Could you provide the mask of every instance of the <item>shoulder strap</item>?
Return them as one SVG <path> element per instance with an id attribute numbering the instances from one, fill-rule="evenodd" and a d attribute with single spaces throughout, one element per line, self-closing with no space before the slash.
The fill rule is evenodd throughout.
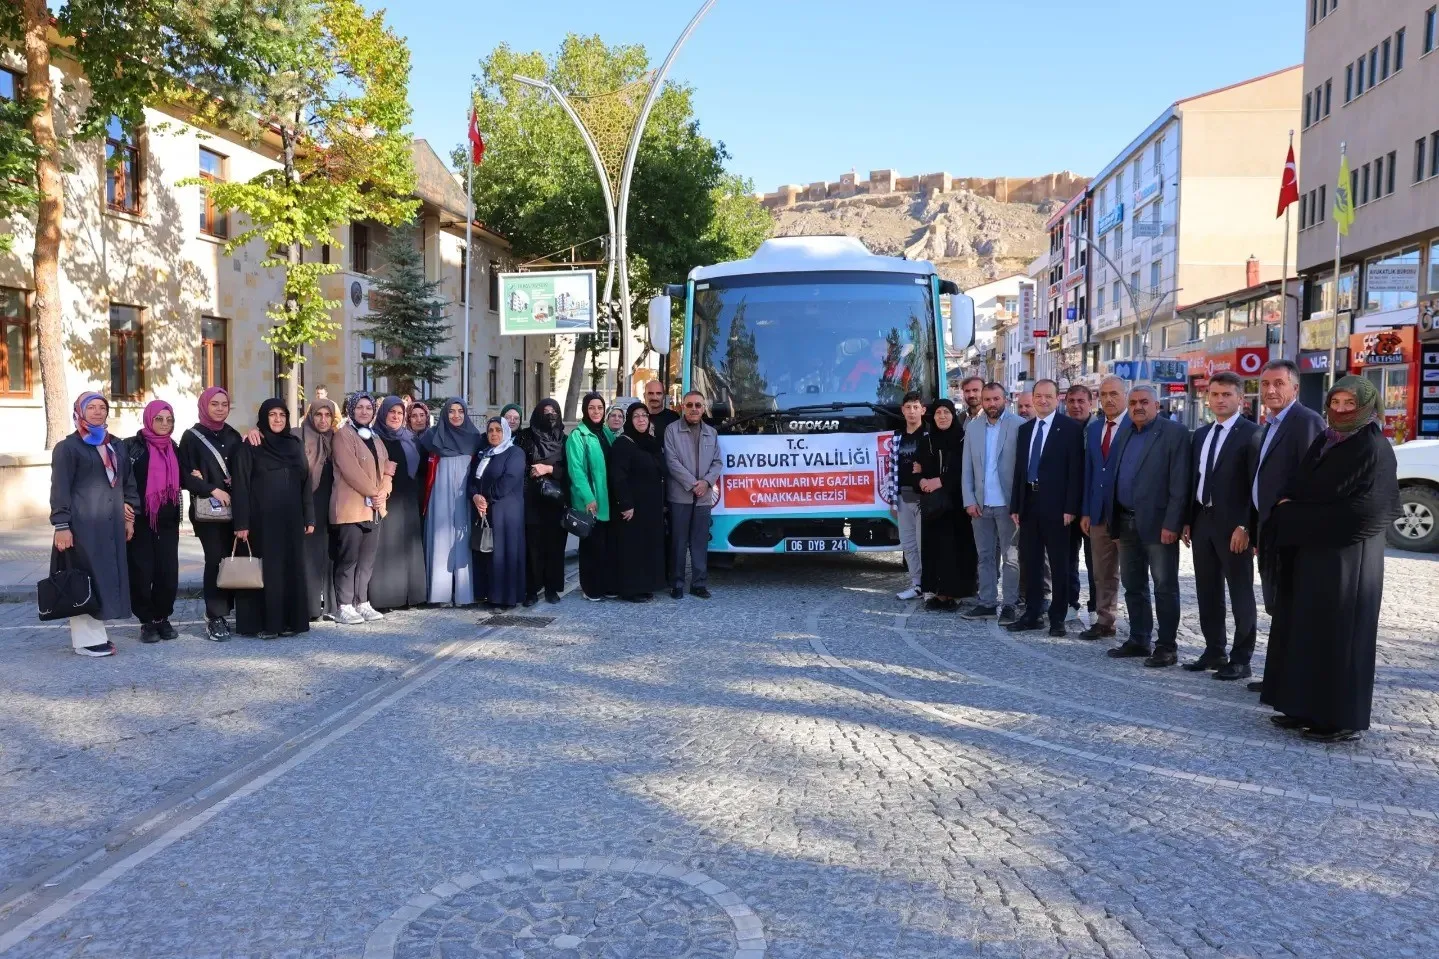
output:
<path id="1" fill-rule="evenodd" d="M 226 464 L 221 454 L 211 442 L 201 433 L 196 428 L 192 427 L 190 431 L 213 455 L 220 467 L 226 481 L 229 482 L 231 478 Z"/>

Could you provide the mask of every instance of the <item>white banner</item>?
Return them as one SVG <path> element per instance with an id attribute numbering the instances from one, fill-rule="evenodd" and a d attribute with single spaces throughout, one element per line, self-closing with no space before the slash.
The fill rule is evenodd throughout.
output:
<path id="1" fill-rule="evenodd" d="M 880 494 L 881 480 L 889 467 L 893 433 L 832 433 L 808 435 L 760 436 L 720 436 L 722 471 L 719 500 L 714 509 L 714 514 L 778 515 L 796 513 L 842 512 L 846 515 L 888 515 L 889 505 Z"/>
<path id="2" fill-rule="evenodd" d="M 1403 292 L 1414 293 L 1418 290 L 1419 267 L 1417 263 L 1372 263 L 1368 265 L 1366 277 L 1366 290 L 1371 293 L 1386 292 Z"/>

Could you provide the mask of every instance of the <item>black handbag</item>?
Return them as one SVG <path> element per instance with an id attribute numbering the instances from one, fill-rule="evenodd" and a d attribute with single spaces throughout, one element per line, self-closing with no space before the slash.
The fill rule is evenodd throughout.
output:
<path id="1" fill-rule="evenodd" d="M 570 533 L 574 534 L 577 538 L 584 539 L 593 531 L 597 518 L 587 510 L 577 510 L 569 507 L 565 512 L 562 518 L 562 526 Z"/>
<path id="2" fill-rule="evenodd" d="M 919 506 L 922 518 L 929 519 L 937 519 L 949 513 L 953 507 L 953 502 L 949 494 L 949 488 L 942 485 L 939 489 L 928 492 L 921 492 Z M 940 460 L 940 474 L 943 475 L 943 452 L 939 454 Z"/>
<path id="3" fill-rule="evenodd" d="M 39 620 L 43 622 L 64 619 L 80 615 L 96 616 L 100 611 L 101 604 L 90 573 L 74 566 L 73 549 L 62 551 L 56 550 L 52 560 L 50 576 L 37 584 L 37 605 Z"/>
<path id="4" fill-rule="evenodd" d="M 557 502 L 563 502 L 566 497 L 564 490 L 554 481 L 550 477 L 546 476 L 540 478 L 538 484 L 539 492 L 542 498 Z"/>

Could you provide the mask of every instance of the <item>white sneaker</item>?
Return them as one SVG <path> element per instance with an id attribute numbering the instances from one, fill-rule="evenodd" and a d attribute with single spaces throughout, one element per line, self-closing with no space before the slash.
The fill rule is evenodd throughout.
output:
<path id="1" fill-rule="evenodd" d="M 342 625 L 357 625 L 365 622 L 365 618 L 358 612 L 354 606 L 346 605 L 341 605 L 337 620 Z"/>
<path id="2" fill-rule="evenodd" d="M 1069 607 L 1067 612 L 1065 622 L 1080 622 L 1081 620 L 1080 611 L 1073 607 Z"/>
<path id="3" fill-rule="evenodd" d="M 921 591 L 916 587 L 912 586 L 897 593 L 896 598 L 900 600 L 913 600 L 920 597 Z"/>
<path id="4" fill-rule="evenodd" d="M 89 647 L 72 647 L 74 652 L 79 655 L 89 657 L 107 657 L 115 654 L 116 649 L 112 642 L 107 641 L 103 644 Z"/>
<path id="5" fill-rule="evenodd" d="M 356 608 L 356 612 L 366 621 L 376 621 L 384 618 L 385 615 L 374 609 L 369 602 L 365 602 Z"/>

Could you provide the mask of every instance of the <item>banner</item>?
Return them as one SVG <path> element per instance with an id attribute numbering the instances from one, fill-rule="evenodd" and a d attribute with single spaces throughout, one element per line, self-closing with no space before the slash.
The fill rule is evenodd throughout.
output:
<path id="1" fill-rule="evenodd" d="M 596 332 L 596 272 L 591 270 L 519 273 L 502 273 L 498 275 L 498 293 L 501 335 L 519 335 Z"/>
<path id="2" fill-rule="evenodd" d="M 893 433 L 845 433 L 787 436 L 720 436 L 722 468 L 719 500 L 714 509 L 715 515 L 771 515 L 842 512 L 846 515 L 888 514 L 890 507 L 881 495 L 881 481 L 889 467 Z"/>

